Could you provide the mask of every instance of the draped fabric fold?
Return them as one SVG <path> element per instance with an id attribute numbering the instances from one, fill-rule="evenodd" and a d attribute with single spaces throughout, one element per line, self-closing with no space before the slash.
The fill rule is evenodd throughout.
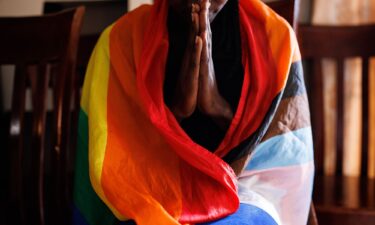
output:
<path id="1" fill-rule="evenodd" d="M 115 224 L 117 220 L 133 219 L 139 225 L 163 224 L 183 224 L 212 223 L 237 224 L 229 220 L 241 218 L 248 224 L 257 224 L 256 221 L 268 221 L 263 224 L 302 224 L 306 221 L 311 192 L 313 169 L 311 136 L 308 110 L 298 47 L 294 34 L 287 22 L 258 0 L 239 0 L 239 11 L 242 46 L 242 61 L 244 69 L 244 80 L 238 107 L 226 135 L 216 150 L 212 153 L 191 140 L 181 127 L 164 103 L 163 86 L 169 43 L 166 22 L 169 3 L 165 0 L 156 0 L 153 6 L 143 6 L 125 15 L 104 31 L 97 44 L 90 60 L 83 89 L 79 128 L 79 140 L 75 186 L 75 224 Z M 239 152 L 230 165 L 223 160 L 237 146 L 245 142 L 247 146 L 245 152 Z M 289 218 L 284 210 L 290 206 L 298 215 L 297 219 Z M 252 166 L 254 162 L 265 166 L 258 168 Z M 245 218 L 253 218 L 252 222 Z"/>

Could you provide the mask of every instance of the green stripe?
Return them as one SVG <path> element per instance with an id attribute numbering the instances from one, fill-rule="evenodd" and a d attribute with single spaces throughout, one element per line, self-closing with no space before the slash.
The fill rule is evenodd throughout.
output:
<path id="1" fill-rule="evenodd" d="M 74 190 L 74 202 L 76 206 L 89 224 L 90 225 L 108 225 L 117 224 L 118 221 L 109 209 L 96 194 L 92 187 L 89 176 L 88 151 L 88 117 L 85 112 L 81 109 L 79 114 L 78 135 L 78 140 L 76 160 Z"/>

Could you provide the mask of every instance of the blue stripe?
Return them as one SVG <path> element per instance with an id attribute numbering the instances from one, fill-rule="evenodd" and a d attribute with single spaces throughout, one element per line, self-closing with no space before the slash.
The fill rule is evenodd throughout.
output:
<path id="1" fill-rule="evenodd" d="M 261 209 L 252 205 L 241 203 L 239 209 L 233 214 L 217 221 L 213 222 L 198 224 L 201 225 L 278 225 L 275 221 L 268 213 Z"/>
<path id="2" fill-rule="evenodd" d="M 73 209 L 73 223 L 71 224 L 76 225 L 89 225 L 88 223 L 83 216 L 77 207 L 74 204 Z"/>
<path id="3" fill-rule="evenodd" d="M 309 162 L 313 160 L 313 147 L 311 127 L 308 127 L 273 137 L 262 143 L 255 149 L 247 166 L 246 165 L 246 170 L 254 170 L 267 169 L 276 167 L 280 167 L 297 165 Z"/>

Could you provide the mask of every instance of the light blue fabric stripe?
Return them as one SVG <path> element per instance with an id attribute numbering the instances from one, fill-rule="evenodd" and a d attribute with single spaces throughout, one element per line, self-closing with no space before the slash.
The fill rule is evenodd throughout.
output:
<path id="1" fill-rule="evenodd" d="M 255 149 L 247 166 L 246 165 L 246 170 L 254 170 L 267 169 L 277 167 L 281 167 L 297 165 L 309 162 L 313 160 L 313 145 L 311 127 L 307 127 L 298 130 L 282 134 L 269 139 L 267 141 L 263 142 Z"/>
<path id="2" fill-rule="evenodd" d="M 233 214 L 229 216 L 214 222 L 205 223 L 199 224 L 197 225 L 278 225 L 268 213 L 257 207 L 252 205 L 241 203 L 239 209 Z"/>

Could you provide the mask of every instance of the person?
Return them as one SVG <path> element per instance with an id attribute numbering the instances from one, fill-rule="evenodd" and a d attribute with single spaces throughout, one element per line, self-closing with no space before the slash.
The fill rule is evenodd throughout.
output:
<path id="1" fill-rule="evenodd" d="M 294 33 L 288 23 L 259 0 L 156 0 L 152 6 L 142 6 L 126 14 L 103 32 L 91 56 L 82 93 L 74 194 L 74 224 L 122 224 L 157 225 L 196 224 L 297 225 L 306 224 L 311 198 L 314 169 L 313 150 L 308 105 L 299 50 Z"/>

